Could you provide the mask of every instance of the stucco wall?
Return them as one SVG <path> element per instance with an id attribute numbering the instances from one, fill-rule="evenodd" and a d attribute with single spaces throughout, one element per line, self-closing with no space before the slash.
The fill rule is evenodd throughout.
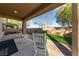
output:
<path id="1" fill-rule="evenodd" d="M 0 18 L 0 32 L 2 32 L 2 20 Z"/>
<path id="2" fill-rule="evenodd" d="M 43 28 L 43 30 L 47 30 L 49 32 L 47 33 L 54 34 L 58 34 L 62 36 L 62 35 L 72 32 L 72 28 L 68 29 L 67 28 L 69 27 L 63 27 L 65 28 L 61 27 L 53 27 L 49 28 Z"/>

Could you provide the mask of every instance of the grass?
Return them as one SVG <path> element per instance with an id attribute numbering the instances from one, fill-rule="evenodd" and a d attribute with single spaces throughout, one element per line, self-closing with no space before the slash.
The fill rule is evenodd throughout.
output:
<path id="1" fill-rule="evenodd" d="M 50 39 L 46 33 L 44 37 L 46 39 Z"/>
<path id="2" fill-rule="evenodd" d="M 52 40 L 55 40 L 58 41 L 59 43 L 62 43 L 67 45 L 72 45 L 72 39 L 70 37 L 59 36 L 59 35 L 53 34 L 53 35 L 52 34 L 49 34 L 45 37 Z M 49 37 L 49 36 L 51 36 Z M 50 37 L 52 37 L 50 38 Z"/>

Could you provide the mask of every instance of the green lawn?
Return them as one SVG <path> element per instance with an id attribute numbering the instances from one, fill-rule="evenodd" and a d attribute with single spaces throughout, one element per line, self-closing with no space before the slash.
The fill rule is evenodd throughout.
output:
<path id="1" fill-rule="evenodd" d="M 44 37 L 46 39 L 50 39 L 48 35 L 46 33 Z"/>
<path id="2" fill-rule="evenodd" d="M 59 35 L 54 34 L 52 35 L 50 34 L 50 35 L 48 34 L 48 35 L 46 35 L 46 38 L 51 39 L 51 40 L 55 40 L 58 41 L 59 43 L 62 43 L 67 45 L 72 45 L 72 39 L 70 37 L 59 36 Z M 49 36 L 48 35 L 49 35 Z M 49 37 L 50 36 L 50 37 Z"/>

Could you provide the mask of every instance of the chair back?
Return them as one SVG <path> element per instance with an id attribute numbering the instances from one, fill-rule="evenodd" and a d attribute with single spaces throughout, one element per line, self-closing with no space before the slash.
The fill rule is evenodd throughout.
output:
<path id="1" fill-rule="evenodd" d="M 37 48 L 44 48 L 46 43 L 46 39 L 44 37 L 44 33 L 33 33 L 33 38 L 34 44 L 35 44 Z"/>

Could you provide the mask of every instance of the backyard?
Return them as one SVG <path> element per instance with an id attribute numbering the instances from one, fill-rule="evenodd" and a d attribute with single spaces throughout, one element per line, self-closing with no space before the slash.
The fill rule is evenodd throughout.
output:
<path id="1" fill-rule="evenodd" d="M 50 34 L 47 33 L 46 32 L 45 37 L 47 40 L 47 44 L 46 45 L 48 52 L 49 55 L 52 56 L 71 56 L 72 54 L 72 47 L 71 49 L 72 45 L 72 39 L 70 37 L 66 37 L 54 34 Z M 54 53 L 54 54 L 53 55 L 53 53 Z"/>
<path id="2" fill-rule="evenodd" d="M 68 45 L 72 45 L 72 38 L 70 37 L 66 37 L 55 34 L 50 34 L 46 33 L 45 38 L 48 39 L 58 41 L 59 43 Z"/>

